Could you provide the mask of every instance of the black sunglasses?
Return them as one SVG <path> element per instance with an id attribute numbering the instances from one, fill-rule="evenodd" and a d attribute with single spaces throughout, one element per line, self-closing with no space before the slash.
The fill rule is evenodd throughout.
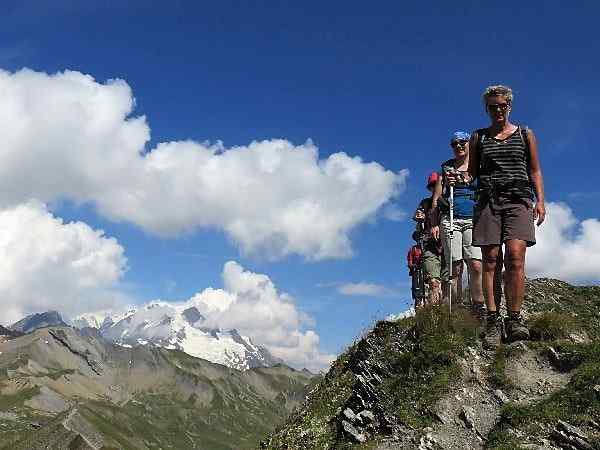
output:
<path id="1" fill-rule="evenodd" d="M 462 140 L 456 140 L 451 143 L 451 146 L 454 148 L 463 148 L 467 146 L 468 141 Z"/>
<path id="2" fill-rule="evenodd" d="M 505 112 L 510 108 L 510 104 L 508 103 L 502 103 L 500 104 L 487 104 L 487 107 L 488 111 L 498 111 Z"/>

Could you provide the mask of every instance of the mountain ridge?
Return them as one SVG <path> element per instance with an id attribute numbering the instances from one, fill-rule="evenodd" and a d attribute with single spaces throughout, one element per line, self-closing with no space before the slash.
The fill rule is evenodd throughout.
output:
<path id="1" fill-rule="evenodd" d="M 8 327 L 10 329 L 22 333 L 28 333 L 37 330 L 37 329 L 52 326 L 64 326 L 68 325 L 64 322 L 60 313 L 52 310 L 46 312 L 30 314 Z"/>
<path id="2" fill-rule="evenodd" d="M 485 350 L 480 343 L 478 325 L 464 309 L 457 308 L 450 322 L 446 306 L 420 310 L 414 317 L 378 322 L 366 336 L 356 342 L 334 362 L 331 368 L 287 421 L 261 444 L 264 449 L 333 449 L 424 450 L 445 449 L 548 450 L 571 449 L 588 450 L 600 447 L 600 286 L 577 287 L 554 279 L 528 280 L 524 314 L 531 330 L 533 340 L 504 344 L 494 351 Z"/>
<path id="3" fill-rule="evenodd" d="M 260 437 L 302 400 L 314 377 L 283 365 L 255 368 L 241 371 L 190 356 L 183 352 L 153 346 L 121 347 L 82 333 L 71 327 L 46 327 L 25 335 L 0 343 L 0 448 L 16 450 L 79 448 L 123 448 L 132 449 L 201 447 L 228 450 L 257 447 Z"/>
<path id="4" fill-rule="evenodd" d="M 205 326 L 205 318 L 194 305 L 155 301 L 139 307 L 133 307 L 123 313 L 102 312 L 81 314 L 70 320 L 71 325 L 90 334 L 96 334 L 109 341 L 125 348 L 142 345 L 147 345 L 181 350 L 192 356 L 240 370 L 246 370 L 257 367 L 267 367 L 284 363 L 281 359 L 273 356 L 265 347 L 255 344 L 251 338 L 241 334 L 235 329 L 223 330 L 219 328 Z M 57 311 L 48 311 L 29 315 L 8 327 L 12 330 L 25 334 L 48 326 L 68 326 Z"/>
<path id="5" fill-rule="evenodd" d="M 133 308 L 121 315 L 107 315 L 102 321 L 98 315 L 93 321 L 83 315 L 73 319 L 73 323 L 98 329 L 104 338 L 121 346 L 150 345 L 181 350 L 193 356 L 240 370 L 246 370 L 256 367 L 267 367 L 284 362 L 271 355 L 267 349 L 254 343 L 250 337 L 241 335 L 236 329 L 224 330 L 204 326 L 204 317 L 195 306 L 187 304 L 176 304 L 156 301 L 138 308 Z"/>

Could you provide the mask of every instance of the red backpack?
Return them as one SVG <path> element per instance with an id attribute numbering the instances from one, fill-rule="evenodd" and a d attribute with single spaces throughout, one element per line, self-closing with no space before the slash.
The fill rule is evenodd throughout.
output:
<path id="1" fill-rule="evenodd" d="M 408 268 L 411 269 L 418 267 L 420 265 L 422 256 L 422 252 L 419 246 L 417 245 L 413 245 L 409 250 L 407 256 L 407 260 Z"/>

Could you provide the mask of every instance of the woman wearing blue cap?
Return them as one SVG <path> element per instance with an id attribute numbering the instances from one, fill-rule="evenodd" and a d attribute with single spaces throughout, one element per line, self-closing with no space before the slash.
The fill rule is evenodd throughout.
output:
<path id="1" fill-rule="evenodd" d="M 433 232 L 437 235 L 441 235 L 445 258 L 452 258 L 452 277 L 450 286 L 452 290 L 452 296 L 458 303 L 462 303 L 462 282 L 463 262 L 466 262 L 469 274 L 473 313 L 479 318 L 483 318 L 484 312 L 482 285 L 482 256 L 481 249 L 472 245 L 473 213 L 475 202 L 475 184 L 465 182 L 464 177 L 467 173 L 469 165 L 469 142 L 470 136 L 467 132 L 458 131 L 453 134 L 450 144 L 455 156 L 442 164 L 442 177 L 437 184 L 434 200 L 442 214 L 440 224 Z M 450 227 L 449 206 L 447 200 L 449 196 L 449 185 L 454 185 L 454 209 L 453 232 Z M 449 238 L 452 231 L 452 239 Z"/>

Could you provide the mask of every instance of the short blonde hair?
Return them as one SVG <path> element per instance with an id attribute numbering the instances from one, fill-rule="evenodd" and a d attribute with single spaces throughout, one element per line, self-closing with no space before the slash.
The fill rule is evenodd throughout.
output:
<path id="1" fill-rule="evenodd" d="M 512 103 L 513 99 L 513 93 L 511 88 L 507 86 L 503 85 L 491 85 L 486 88 L 482 96 L 482 98 L 484 105 L 487 105 L 487 98 L 495 96 L 501 96 L 505 98 L 508 103 Z"/>

